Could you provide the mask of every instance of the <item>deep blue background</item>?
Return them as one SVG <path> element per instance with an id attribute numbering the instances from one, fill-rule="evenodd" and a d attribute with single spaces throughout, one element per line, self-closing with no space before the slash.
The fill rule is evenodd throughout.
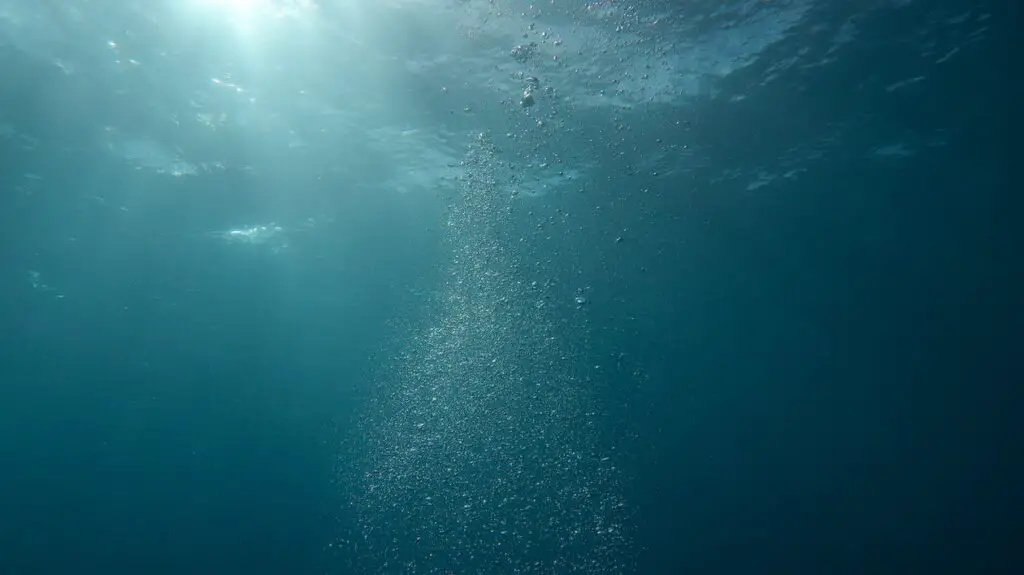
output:
<path id="1" fill-rule="evenodd" d="M 592 355 L 614 374 L 604 396 L 611 440 L 628 447 L 640 573 L 1012 573 L 1022 484 L 1015 419 L 1020 405 L 1019 195 L 1011 184 L 1017 93 L 1011 46 L 999 36 L 934 69 L 910 97 L 881 99 L 876 88 L 915 74 L 917 55 L 897 42 L 921 14 L 909 9 L 900 18 L 863 22 L 856 54 L 826 68 L 795 71 L 743 102 L 703 101 L 692 129 L 681 135 L 670 127 L 691 113 L 658 109 L 633 135 L 635 145 L 676 139 L 711 149 L 723 165 L 765 165 L 778 150 L 822 138 L 837 122 L 851 126 L 843 150 L 832 150 L 794 181 L 750 192 L 712 179 L 719 165 L 664 179 L 631 174 L 626 160 L 608 149 L 603 183 L 586 196 L 554 196 L 538 211 L 572 210 L 586 224 L 574 235 L 535 240 L 530 249 L 559 255 L 591 285 Z M 346 434 L 382 343 L 395 335 L 395 318 L 412 323 L 425 301 L 414 293 L 432 289 L 442 253 L 435 225 L 444 206 L 435 198 L 385 195 L 337 201 L 334 209 L 356 223 L 360 246 L 337 247 L 328 238 L 311 240 L 286 258 L 197 247 L 204 240 L 171 232 L 216 226 L 220 213 L 192 208 L 199 200 L 152 207 L 154 225 L 129 229 L 61 201 L 5 192 L 0 198 L 0 560 L 0 573 L 340 573 L 344 551 L 324 552 L 347 523 L 334 471 L 346 461 Z M 74 187 L 77 157 L 42 165 L 36 156 L 0 141 L 0 178 L 46 170 L 48 178 Z M 949 143 L 888 163 L 864 157 L 873 144 L 940 130 Z M 253 185 L 228 172 L 186 193 L 234 190 L 216 204 L 245 212 Z M 73 299 L 44 298 L 26 282 L 22 270 L 39 268 L 56 284 L 86 275 Z M 342 293 L 351 325 L 339 325 L 314 293 Z M 128 187 L 165 185 L 138 173 L 110 175 Z M 5 109 L 29 105 L 24 92 L 3 91 Z M 48 238 L 78 235 L 77 254 Z M 730 79 L 738 88 L 763 71 L 753 69 Z M 1015 15 L 992 4 L 997 23 Z"/>

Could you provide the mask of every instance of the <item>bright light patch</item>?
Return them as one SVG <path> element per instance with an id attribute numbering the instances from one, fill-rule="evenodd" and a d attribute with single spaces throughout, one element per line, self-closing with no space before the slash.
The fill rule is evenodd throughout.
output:
<path id="1" fill-rule="evenodd" d="M 315 11 L 316 5 L 315 0 L 190 0 L 186 5 L 190 8 L 191 16 L 226 24 L 236 32 L 246 36 L 256 34 L 283 19 L 295 21 L 303 21 Z"/>
<path id="2" fill-rule="evenodd" d="M 267 5 L 266 0 L 195 0 L 201 5 L 222 10 L 235 17 L 243 17 L 255 11 L 261 5 Z"/>
<path id="3" fill-rule="evenodd" d="M 192 0 L 192 4 L 204 19 L 225 22 L 237 32 L 247 35 L 252 34 L 263 25 L 273 10 L 273 0 Z"/>

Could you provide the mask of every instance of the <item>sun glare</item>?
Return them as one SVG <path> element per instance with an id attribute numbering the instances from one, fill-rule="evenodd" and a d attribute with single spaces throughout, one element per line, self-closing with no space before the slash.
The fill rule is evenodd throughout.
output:
<path id="1" fill-rule="evenodd" d="M 199 4 L 208 7 L 219 9 L 228 13 L 232 16 L 244 16 L 254 11 L 260 4 L 266 4 L 265 0 L 197 0 Z"/>
<path id="2" fill-rule="evenodd" d="M 193 14 L 202 18 L 218 20 L 227 23 L 239 31 L 251 33 L 281 18 L 294 18 L 303 19 L 311 14 L 316 7 L 316 3 L 312 0 L 191 0 L 190 4 L 193 9 Z"/>
<path id="3" fill-rule="evenodd" d="M 250 36 L 256 33 L 272 19 L 275 0 L 191 0 L 191 4 L 195 9 L 192 14 L 203 19 L 226 24 L 236 32 L 245 36 Z"/>

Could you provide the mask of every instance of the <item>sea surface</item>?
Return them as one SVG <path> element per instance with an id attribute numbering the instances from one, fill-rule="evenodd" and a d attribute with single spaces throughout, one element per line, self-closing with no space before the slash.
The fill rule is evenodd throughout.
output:
<path id="1" fill-rule="evenodd" d="M 1019 157 L 1020 51 L 1011 45 L 1021 8 L 999 0 L 5 0 L 0 3 L 0 574 L 560 575 L 1020 573 L 1024 472 L 1020 461 L 1021 341 L 1020 186 L 1011 184 Z"/>

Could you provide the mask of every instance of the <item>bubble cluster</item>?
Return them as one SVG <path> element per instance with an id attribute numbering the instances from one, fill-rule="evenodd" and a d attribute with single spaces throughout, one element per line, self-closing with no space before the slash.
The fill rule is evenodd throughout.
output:
<path id="1" fill-rule="evenodd" d="M 588 388 L 574 374 L 578 363 L 571 333 L 563 333 L 545 307 L 533 305 L 535 286 L 521 278 L 523 265 L 508 234 L 511 197 L 496 178 L 495 148 L 485 136 L 477 137 L 467 156 L 461 196 L 450 212 L 446 238 L 451 256 L 444 284 L 428 322 L 379 377 L 377 393 L 360 421 L 363 457 L 351 487 L 352 506 L 357 517 L 358 533 L 351 544 L 360 573 L 629 573 L 628 507 L 621 497 L 620 475 L 614 460 L 598 443 L 598 422 Z"/>

